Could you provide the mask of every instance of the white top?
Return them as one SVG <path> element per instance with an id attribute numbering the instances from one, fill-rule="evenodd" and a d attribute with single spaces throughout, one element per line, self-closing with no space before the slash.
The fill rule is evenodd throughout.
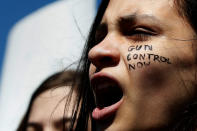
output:
<path id="1" fill-rule="evenodd" d="M 81 52 L 86 39 L 81 36 L 87 36 L 91 24 L 95 13 L 95 7 L 96 5 L 94 0 L 60 0 L 62 1 L 57 1 L 44 7 L 29 15 L 15 25 L 11 31 L 9 36 L 4 64 L 3 71 L 0 95 L 0 131 L 15 131 L 28 105 L 29 100 L 34 90 L 48 77 L 56 72 L 63 70 L 67 66 L 78 59 L 81 54 Z M 81 29 L 82 34 L 79 33 Z"/>

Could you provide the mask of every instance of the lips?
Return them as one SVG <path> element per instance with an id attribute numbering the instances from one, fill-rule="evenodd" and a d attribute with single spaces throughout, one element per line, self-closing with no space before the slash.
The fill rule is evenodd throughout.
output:
<path id="1" fill-rule="evenodd" d="M 94 93 L 96 100 L 96 107 L 93 111 L 92 113 L 92 117 L 96 120 L 102 120 L 114 115 L 120 106 L 123 100 L 122 98 L 123 94 L 123 92 L 117 80 L 113 77 L 107 74 L 103 73 L 95 73 L 91 78 L 91 86 L 93 87 Z"/>

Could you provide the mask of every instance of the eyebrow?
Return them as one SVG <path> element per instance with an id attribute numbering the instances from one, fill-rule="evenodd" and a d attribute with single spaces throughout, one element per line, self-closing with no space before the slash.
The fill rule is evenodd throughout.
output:
<path id="1" fill-rule="evenodd" d="M 143 20 L 147 22 L 147 21 L 152 23 L 155 24 L 161 24 L 161 21 L 159 19 L 152 15 L 144 14 L 140 14 L 140 15 L 135 13 L 134 14 L 122 16 L 118 18 L 117 23 L 119 25 L 123 25 L 121 24 L 127 23 L 134 24 L 139 21 L 143 21 Z"/>
<path id="2" fill-rule="evenodd" d="M 63 117 L 65 118 L 61 118 L 59 119 L 54 121 L 53 125 L 56 127 L 58 127 L 62 124 L 64 124 L 68 122 L 72 119 L 69 117 Z M 37 122 L 28 122 L 27 124 L 27 128 L 30 127 L 31 127 L 39 131 L 42 131 L 43 128 L 41 124 Z M 63 123 L 64 121 L 65 123 Z"/>
<path id="3" fill-rule="evenodd" d="M 31 122 L 27 123 L 27 128 L 30 127 L 31 127 L 39 131 L 42 131 L 42 125 L 39 123 L 34 122 Z"/>
<path id="4" fill-rule="evenodd" d="M 61 118 L 57 120 L 56 119 L 54 123 L 53 123 L 55 127 L 59 127 L 59 125 L 64 124 L 66 123 L 70 121 L 72 119 L 69 117 L 63 117 L 65 118 Z M 64 122 L 65 122 L 65 123 L 64 123 Z"/>
<path id="5" fill-rule="evenodd" d="M 164 27 L 168 27 L 167 25 L 160 20 L 154 16 L 150 14 L 141 14 L 133 13 L 133 14 L 122 16 L 121 16 L 117 18 L 115 23 L 116 27 L 121 31 L 119 32 L 123 32 L 123 29 L 129 29 L 127 28 L 132 27 L 139 23 L 146 24 L 146 25 L 150 25 L 159 31 L 162 32 L 161 28 L 162 29 Z M 96 30 L 96 32 L 103 32 L 106 27 L 107 29 L 108 25 L 106 22 L 103 22 L 99 24 Z"/>
<path id="6" fill-rule="evenodd" d="M 105 23 L 100 23 L 97 28 L 96 31 L 96 32 L 101 31 L 106 31 L 107 29 L 107 24 Z"/>

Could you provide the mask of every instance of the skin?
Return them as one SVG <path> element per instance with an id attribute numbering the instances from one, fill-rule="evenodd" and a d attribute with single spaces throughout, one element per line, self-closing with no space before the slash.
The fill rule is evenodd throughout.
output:
<path id="1" fill-rule="evenodd" d="M 194 61 L 195 57 L 193 43 L 195 42 L 192 39 L 195 34 L 193 30 L 186 20 L 178 15 L 175 5 L 173 0 L 110 0 L 109 4 L 106 10 L 103 18 L 101 24 L 106 26 L 108 28 L 98 28 L 96 38 L 98 42 L 89 52 L 89 59 L 91 63 L 89 71 L 90 78 L 97 71 L 113 76 L 119 83 L 123 92 L 123 102 L 117 111 L 113 120 L 109 125 L 105 125 L 104 122 L 98 122 L 100 130 L 115 131 L 144 131 L 153 130 L 160 131 L 166 128 L 168 124 L 172 123 L 174 118 L 178 115 L 179 110 L 183 108 L 185 104 L 193 99 L 196 94 L 196 91 L 194 85 L 196 68 Z M 129 69 L 128 64 L 133 64 L 141 61 L 132 59 L 128 61 L 126 56 L 130 53 L 131 55 L 138 54 L 150 53 L 169 58 L 171 64 L 169 64 L 147 59 L 147 58 L 143 61 L 152 63 L 148 66 L 133 70 Z M 129 53 L 127 49 L 131 46 L 142 45 L 152 45 L 153 49 L 152 51 L 143 49 L 138 51 L 134 50 Z M 104 61 L 106 58 L 111 58 L 111 62 Z M 138 19 L 133 22 L 133 18 Z"/>
<path id="2" fill-rule="evenodd" d="M 69 125 L 69 122 L 68 122 L 71 117 L 72 109 L 74 101 L 72 100 L 68 109 L 66 112 L 65 116 L 64 113 L 64 112 L 66 101 L 66 99 L 70 89 L 70 87 L 59 87 L 61 88 L 50 89 L 42 93 L 37 97 L 33 103 L 30 114 L 28 122 L 27 131 L 56 131 L 63 130 L 63 128 L 62 123 L 64 118 L 66 122 L 66 127 L 70 126 Z"/>

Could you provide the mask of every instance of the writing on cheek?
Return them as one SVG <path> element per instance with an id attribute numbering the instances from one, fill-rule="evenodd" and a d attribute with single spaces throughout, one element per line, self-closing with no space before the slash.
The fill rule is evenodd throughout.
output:
<path id="1" fill-rule="evenodd" d="M 151 62 L 156 62 L 160 63 L 171 64 L 170 59 L 160 55 L 153 53 L 149 53 L 153 51 L 153 46 L 151 45 L 137 45 L 135 46 L 130 46 L 128 49 L 127 59 L 128 63 L 129 70 L 135 70 L 137 68 L 142 68 L 148 66 L 152 65 L 151 64 Z M 146 53 L 138 53 L 138 51 L 143 51 Z"/>

